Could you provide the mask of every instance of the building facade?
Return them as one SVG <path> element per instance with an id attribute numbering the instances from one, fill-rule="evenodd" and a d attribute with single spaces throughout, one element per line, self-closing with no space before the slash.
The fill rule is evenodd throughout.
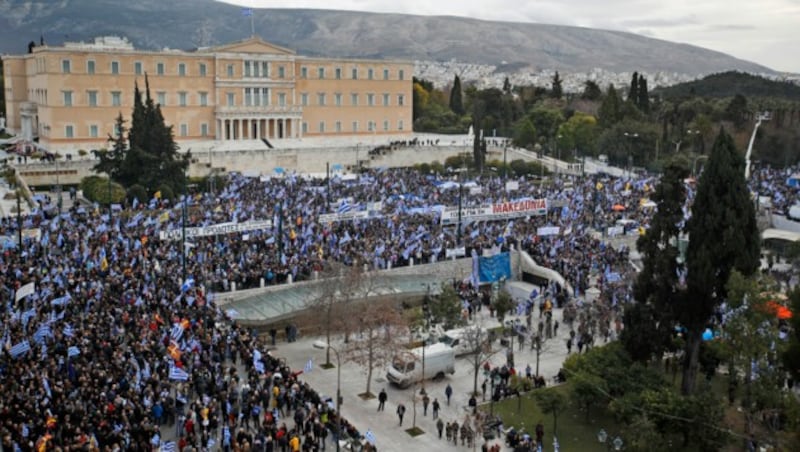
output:
<path id="1" fill-rule="evenodd" d="M 27 55 L 3 56 L 6 103 L 7 127 L 29 141 L 38 137 L 40 146 L 49 150 L 101 149 L 107 146 L 109 136 L 114 135 L 115 119 L 120 113 L 129 122 L 133 106 L 135 83 L 144 92 L 146 73 L 151 97 L 161 107 L 166 123 L 172 126 L 177 143 L 202 140 L 275 140 L 313 136 L 376 134 L 402 135 L 412 132 L 412 62 L 302 57 L 287 49 L 253 37 L 240 42 L 190 52 L 169 50 L 159 51 L 136 50 L 127 40 L 116 38 L 99 38 L 92 43 L 66 43 L 60 47 L 37 46 Z"/>

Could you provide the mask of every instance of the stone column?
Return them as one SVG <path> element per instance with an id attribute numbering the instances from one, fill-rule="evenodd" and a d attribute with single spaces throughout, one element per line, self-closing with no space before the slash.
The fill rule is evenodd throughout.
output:
<path id="1" fill-rule="evenodd" d="M 244 122 L 243 118 L 238 120 L 239 124 L 239 135 L 238 139 L 241 140 L 245 139 L 244 138 Z"/>

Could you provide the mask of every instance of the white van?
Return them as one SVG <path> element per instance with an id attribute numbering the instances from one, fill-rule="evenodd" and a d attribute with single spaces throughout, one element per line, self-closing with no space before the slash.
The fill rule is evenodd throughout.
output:
<path id="1" fill-rule="evenodd" d="M 423 372 L 423 347 L 419 347 L 406 352 L 398 353 L 393 359 L 387 373 L 387 380 L 401 387 L 406 388 L 425 379 L 439 378 L 455 373 L 455 351 L 447 345 L 439 343 L 424 347 L 424 376 Z"/>
<path id="2" fill-rule="evenodd" d="M 474 348 L 477 342 L 482 342 L 488 337 L 488 331 L 484 330 L 478 333 L 476 329 L 480 327 L 466 327 L 445 331 L 439 338 L 439 342 L 447 345 L 454 349 L 456 357 L 457 356 L 468 354 L 475 352 Z M 481 337 L 475 337 L 479 333 Z"/>

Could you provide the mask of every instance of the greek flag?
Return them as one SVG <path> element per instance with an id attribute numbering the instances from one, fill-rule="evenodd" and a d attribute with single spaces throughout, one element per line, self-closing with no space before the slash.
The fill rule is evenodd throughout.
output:
<path id="1" fill-rule="evenodd" d="M 260 361 L 256 361 L 254 364 L 254 367 L 256 371 L 260 374 L 266 373 L 265 372 L 265 368 L 264 363 Z"/>
<path id="2" fill-rule="evenodd" d="M 192 277 L 188 277 L 184 282 L 181 287 L 181 292 L 185 292 L 192 288 L 194 286 L 195 282 L 193 278 Z"/>
<path id="3" fill-rule="evenodd" d="M 22 437 L 27 438 L 29 435 L 29 429 L 27 425 L 28 424 L 23 424 L 21 433 Z"/>
<path id="4" fill-rule="evenodd" d="M 48 379 L 46 377 L 42 379 L 43 386 L 48 397 L 52 397 L 51 392 L 51 390 Z"/>
<path id="5" fill-rule="evenodd" d="M 51 306 L 62 306 L 68 304 L 71 298 L 69 294 L 59 298 L 53 299 L 51 302 Z"/>
<path id="6" fill-rule="evenodd" d="M 340 214 L 348 212 L 353 209 L 352 208 L 352 207 L 347 199 L 343 199 L 340 203 L 336 212 Z"/>
<path id="7" fill-rule="evenodd" d="M 72 327 L 68 324 L 66 324 L 63 329 L 63 335 L 68 337 L 72 337 L 74 336 L 74 332 Z"/>
<path id="8" fill-rule="evenodd" d="M 173 441 L 169 441 L 162 444 L 160 450 L 162 452 L 175 452 L 177 449 L 176 443 Z"/>
<path id="9" fill-rule="evenodd" d="M 374 446 L 376 441 L 375 435 L 372 431 L 368 429 L 364 436 L 367 442 Z"/>
<path id="10" fill-rule="evenodd" d="M 175 323 L 172 328 L 171 331 L 170 336 L 173 340 L 178 341 L 180 340 L 184 332 L 183 328 L 179 323 Z"/>
<path id="11" fill-rule="evenodd" d="M 242 15 L 246 17 L 249 17 L 253 15 L 253 11 L 252 8 L 243 8 L 242 11 Z"/>
<path id="12" fill-rule="evenodd" d="M 31 310 L 25 311 L 21 314 L 21 321 L 24 327 L 25 326 L 26 326 L 30 319 L 36 315 L 36 309 L 34 308 L 29 309 Z"/>
<path id="13" fill-rule="evenodd" d="M 33 337 L 34 341 L 38 344 L 44 343 L 45 338 L 51 335 L 51 331 L 50 326 L 45 324 L 39 327 L 39 328 L 36 332 Z"/>
<path id="14" fill-rule="evenodd" d="M 189 378 L 189 374 L 182 369 L 174 365 L 170 367 L 169 375 L 169 379 L 174 380 L 183 381 L 187 381 Z"/>
<path id="15" fill-rule="evenodd" d="M 312 372 L 313 368 L 313 360 L 310 358 L 305 365 L 304 369 L 304 373 L 308 373 Z"/>
<path id="16" fill-rule="evenodd" d="M 31 348 L 28 340 L 24 340 L 16 344 L 11 347 L 10 352 L 11 356 L 16 359 L 31 350 Z"/>
<path id="17" fill-rule="evenodd" d="M 80 355 L 81 352 L 80 351 L 79 347 L 75 346 L 70 346 L 68 349 L 68 358 L 69 358 Z"/>

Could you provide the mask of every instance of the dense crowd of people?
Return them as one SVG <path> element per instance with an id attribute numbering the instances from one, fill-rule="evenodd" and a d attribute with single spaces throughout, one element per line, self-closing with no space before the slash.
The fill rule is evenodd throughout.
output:
<path id="1" fill-rule="evenodd" d="M 589 275 L 599 275 L 602 302 L 573 319 L 580 335 L 607 336 L 616 330 L 610 312 L 630 298 L 627 251 L 606 246 L 604 241 L 588 234 L 591 228 L 616 234 L 637 233 L 646 228 L 652 209 L 644 206 L 657 181 L 653 178 L 561 177 L 546 187 L 520 177 L 515 191 L 506 191 L 502 177 L 481 177 L 471 181 L 478 190 L 453 187 L 453 177 L 439 177 L 410 170 L 372 170 L 350 178 L 336 177 L 327 182 L 291 175 L 279 178 L 250 178 L 234 174 L 220 193 L 198 193 L 174 203 L 158 197 L 111 210 L 76 205 L 55 217 L 45 204 L 23 219 L 26 237 L 19 246 L 7 240 L 0 261 L 0 286 L 3 293 L 0 369 L 0 439 L 4 450 L 53 450 L 56 446 L 76 450 L 148 450 L 154 447 L 212 449 L 271 450 L 322 447 L 327 436 L 362 438 L 362 434 L 344 419 L 340 433 L 332 401 L 324 399 L 269 353 L 260 338 L 231 322 L 213 303 L 214 293 L 241 288 L 310 278 L 333 262 L 379 269 L 447 259 L 447 251 L 463 246 L 465 253 L 518 246 L 528 251 L 538 262 L 563 274 L 571 288 L 569 303 L 578 303 L 589 288 Z M 460 225 L 441 223 L 442 209 L 458 205 L 477 206 L 524 198 L 545 198 L 553 205 L 545 215 L 473 221 L 466 216 Z M 270 228 L 190 239 L 186 246 L 179 240 L 160 239 L 161 232 L 262 219 L 273 220 Z M 321 214 L 357 212 L 371 210 L 369 216 L 325 223 L 318 220 Z M 16 218 L 0 219 L 0 236 L 17 237 Z M 797 191 L 769 190 L 776 204 L 797 196 Z M 771 173 L 756 171 L 754 179 L 764 188 Z M 558 228 L 556 233 L 540 234 L 542 227 Z M 176 425 L 173 433 L 163 431 L 166 425 Z"/>

